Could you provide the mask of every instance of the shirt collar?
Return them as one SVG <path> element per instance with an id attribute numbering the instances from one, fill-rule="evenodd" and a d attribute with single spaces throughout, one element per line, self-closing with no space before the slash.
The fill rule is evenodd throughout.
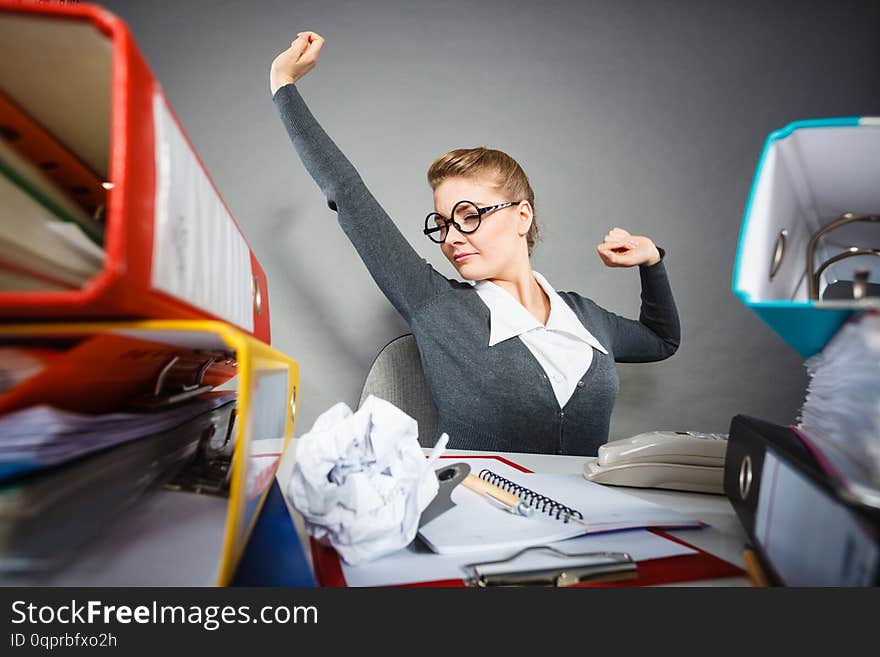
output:
<path id="1" fill-rule="evenodd" d="M 477 293 L 490 310 L 490 326 L 489 347 L 542 326 L 540 322 L 507 292 L 499 286 L 489 281 L 483 280 L 473 284 Z M 551 307 L 546 329 L 565 333 L 595 348 L 605 354 L 609 353 L 583 325 L 571 309 L 540 273 L 532 271 L 536 280 L 548 296 Z"/>

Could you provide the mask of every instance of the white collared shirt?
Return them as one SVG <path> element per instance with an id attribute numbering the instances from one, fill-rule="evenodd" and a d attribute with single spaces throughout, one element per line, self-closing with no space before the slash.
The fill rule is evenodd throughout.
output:
<path id="1" fill-rule="evenodd" d="M 561 409 L 568 402 L 582 377 L 588 370 L 592 362 L 594 348 L 607 355 L 607 351 L 583 325 L 571 309 L 540 273 L 533 271 L 534 277 L 550 299 L 550 311 L 546 325 L 542 325 L 535 317 L 508 292 L 494 283 L 484 280 L 473 283 L 476 291 L 490 311 L 489 347 L 517 336 L 532 353 L 546 374 Z"/>

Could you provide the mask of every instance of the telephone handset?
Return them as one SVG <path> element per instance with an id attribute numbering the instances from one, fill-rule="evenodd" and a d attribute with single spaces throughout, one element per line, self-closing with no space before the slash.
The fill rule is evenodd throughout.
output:
<path id="1" fill-rule="evenodd" d="M 652 431 L 602 445 L 599 449 L 597 461 L 587 463 L 584 468 L 584 478 L 597 483 L 624 486 L 661 488 L 723 494 L 723 476 L 727 439 L 726 434 L 672 431 Z"/>

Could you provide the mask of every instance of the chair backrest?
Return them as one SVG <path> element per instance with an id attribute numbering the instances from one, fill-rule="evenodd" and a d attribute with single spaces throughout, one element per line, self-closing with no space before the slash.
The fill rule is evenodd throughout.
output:
<path id="1" fill-rule="evenodd" d="M 419 352 L 414 337 L 410 334 L 406 334 L 391 341 L 379 352 L 368 373 L 362 391 L 358 407 L 371 394 L 390 402 L 418 421 L 419 439 L 420 445 L 428 447 L 433 446 L 438 424 L 438 415 L 425 381 Z"/>

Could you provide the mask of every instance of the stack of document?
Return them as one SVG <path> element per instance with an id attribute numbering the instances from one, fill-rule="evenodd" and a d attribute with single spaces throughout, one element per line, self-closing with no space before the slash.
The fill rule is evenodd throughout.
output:
<path id="1" fill-rule="evenodd" d="M 799 415 L 797 427 L 821 453 L 838 476 L 850 483 L 880 491 L 880 312 L 866 311 L 845 323 L 824 349 L 805 363 L 810 377 L 805 401 Z"/>
<path id="2" fill-rule="evenodd" d="M 155 431 L 139 439 L 94 453 L 58 467 L 44 469 L 0 484 L 0 573 L 30 573 L 49 570 L 72 556 L 80 545 L 103 530 L 125 509 L 157 483 L 167 481 L 188 464 L 197 461 L 203 435 L 224 435 L 233 416 L 234 402 L 228 401 L 217 408 L 200 412 L 195 416 L 181 420 L 171 428 Z M 167 425 L 167 417 L 153 426 Z M 214 401 L 221 402 L 224 397 L 217 397 Z"/>
<path id="3" fill-rule="evenodd" d="M 164 411 L 143 413 L 114 413 L 98 415 L 88 415 L 59 410 L 45 405 L 34 406 L 0 416 L 0 482 L 31 471 L 56 465 L 109 447 L 168 430 L 233 400 L 236 396 L 234 391 L 210 392 L 190 402 Z"/>
<path id="4" fill-rule="evenodd" d="M 0 289 L 52 290 L 79 287 L 101 269 L 104 257 L 102 227 L 80 207 L 44 173 L 5 143 L 0 140 Z"/>

